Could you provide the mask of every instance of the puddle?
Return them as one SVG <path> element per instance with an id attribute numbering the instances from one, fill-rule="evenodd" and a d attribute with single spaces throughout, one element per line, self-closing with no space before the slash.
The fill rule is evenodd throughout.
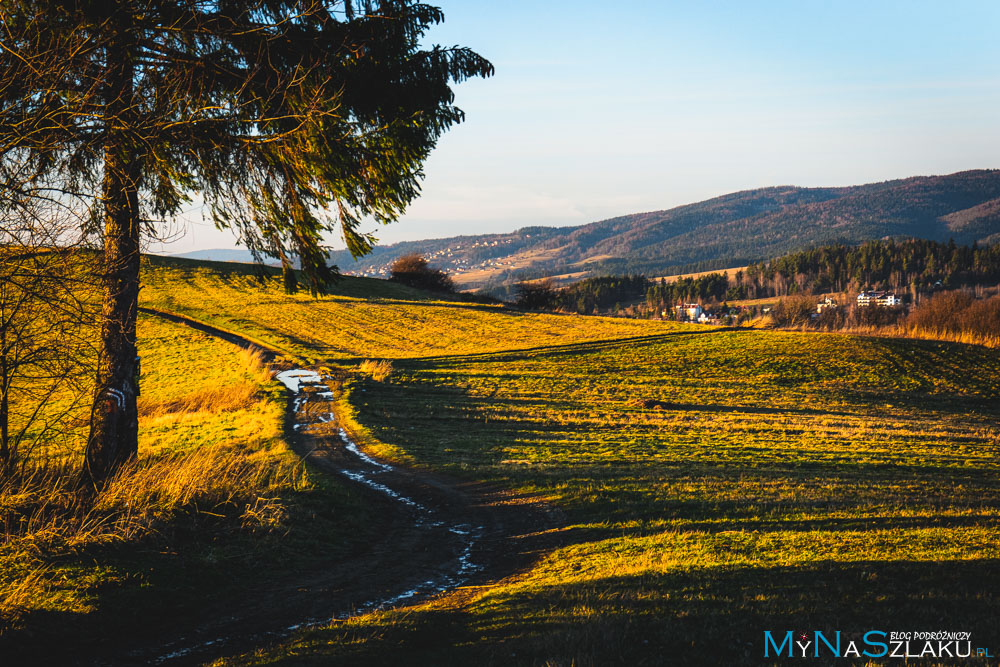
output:
<path id="1" fill-rule="evenodd" d="M 350 615 L 356 615 L 379 609 L 384 609 L 418 597 L 440 594 L 465 583 L 470 576 L 482 568 L 473 561 L 472 553 L 484 529 L 465 523 L 451 523 L 440 519 L 434 509 L 426 506 L 392 488 L 389 484 L 374 480 L 375 476 L 393 472 L 394 466 L 379 461 L 361 451 L 342 427 L 339 432 L 345 448 L 361 465 L 351 469 L 343 468 L 338 471 L 352 481 L 362 484 L 407 507 L 414 515 L 414 525 L 423 529 L 446 532 L 459 538 L 462 547 L 453 565 L 446 573 L 436 575 L 405 591 L 388 597 L 371 600 L 358 605 Z M 305 417 L 304 409 L 311 400 L 328 401 L 334 398 L 333 391 L 302 392 L 303 387 L 322 385 L 326 377 L 315 371 L 304 369 L 292 369 L 277 374 L 275 378 L 296 395 L 292 405 L 297 416 Z M 271 641 L 285 637 L 295 631 L 328 623 L 335 614 L 342 614 L 341 610 L 332 610 L 329 617 L 304 619 L 280 630 L 256 634 L 246 639 L 251 643 Z M 187 656 L 234 639 L 233 637 L 219 637 L 196 645 L 174 650 L 151 661 L 156 665 Z M 333 413 L 327 412 L 317 415 L 318 423 L 331 423 L 334 419 Z M 297 421 L 293 426 L 296 431 L 310 427 L 310 423 Z M 182 639 L 172 645 L 184 643 Z"/>

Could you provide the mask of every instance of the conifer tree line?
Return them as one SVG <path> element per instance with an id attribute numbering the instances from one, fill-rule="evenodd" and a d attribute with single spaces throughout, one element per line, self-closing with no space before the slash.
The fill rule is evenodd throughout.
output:
<path id="1" fill-rule="evenodd" d="M 591 314 L 600 310 L 612 309 L 634 299 L 649 285 L 649 281 L 642 275 L 627 275 L 623 276 L 607 276 L 588 278 L 559 291 L 553 291 L 548 305 L 559 310 L 584 314 Z M 545 298 L 536 296 L 544 304 Z M 524 294 L 522 289 L 518 295 Z"/>
<path id="2" fill-rule="evenodd" d="M 667 306 L 684 301 L 718 301 L 765 298 L 801 294 L 819 294 L 833 292 L 855 292 L 867 289 L 895 290 L 907 294 L 940 288 L 952 289 L 976 285 L 995 285 L 1000 283 L 1000 246 L 958 246 L 954 242 L 942 243 L 925 240 L 890 241 L 870 241 L 860 246 L 835 244 L 790 254 L 762 263 L 752 264 L 730 276 L 720 273 L 678 280 L 672 283 L 661 280 L 650 285 L 645 296 L 650 307 Z"/>
<path id="3" fill-rule="evenodd" d="M 829 293 L 856 292 L 867 289 L 892 290 L 908 295 L 942 289 L 955 289 L 967 286 L 1000 284 L 1000 246 L 967 246 L 924 240 L 870 241 L 860 246 L 833 244 L 786 255 L 769 261 L 749 264 L 745 269 L 729 273 L 715 272 L 695 277 L 685 277 L 669 282 L 664 278 L 651 280 L 641 275 L 591 277 L 557 290 L 551 281 L 520 282 L 515 289 L 516 303 L 527 308 L 552 309 L 583 314 L 614 310 L 618 306 L 643 300 L 649 309 L 658 310 L 689 302 L 718 303 L 735 300 Z"/>

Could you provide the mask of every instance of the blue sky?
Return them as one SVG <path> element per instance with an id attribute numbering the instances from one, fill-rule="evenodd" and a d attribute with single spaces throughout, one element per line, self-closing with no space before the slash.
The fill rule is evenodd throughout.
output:
<path id="1" fill-rule="evenodd" d="M 429 32 L 428 43 L 469 45 L 494 63 L 497 76 L 457 86 L 457 103 L 467 114 L 467 122 L 450 130 L 426 164 L 423 195 L 399 222 L 376 230 L 381 242 L 511 230 L 530 225 L 573 225 L 638 211 L 662 209 L 738 190 L 771 185 L 846 185 L 1000 165 L 1000 2 L 815 2 L 652 2 L 429 0 L 445 9 L 446 21 Z M 232 237 L 199 223 L 192 213 L 187 236 L 161 250 L 168 252 L 233 246 Z"/>

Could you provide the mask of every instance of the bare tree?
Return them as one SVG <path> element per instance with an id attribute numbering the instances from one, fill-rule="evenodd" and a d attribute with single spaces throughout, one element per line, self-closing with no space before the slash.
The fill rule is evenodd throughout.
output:
<path id="1" fill-rule="evenodd" d="M 95 350 L 92 344 L 90 272 L 88 252 L 80 248 L 79 222 L 68 215 L 68 210 L 56 202 L 44 203 L 35 198 L 19 203 L 7 202 L 0 215 L 0 473 L 9 474 L 26 461 L 31 451 L 41 443 L 53 440 L 69 423 L 89 394 L 85 378 L 89 375 Z"/>

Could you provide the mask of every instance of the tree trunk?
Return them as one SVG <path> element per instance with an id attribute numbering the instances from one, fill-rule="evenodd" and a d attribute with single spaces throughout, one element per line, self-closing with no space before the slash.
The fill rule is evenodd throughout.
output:
<path id="1" fill-rule="evenodd" d="M 5 324 L 0 323 L 0 464 L 4 473 L 8 472 L 13 463 L 10 449 L 9 426 L 9 391 L 10 387 L 8 367 L 8 350 L 6 336 L 6 328 Z"/>
<path id="2" fill-rule="evenodd" d="M 108 72 L 105 125 L 107 129 L 102 193 L 105 219 L 102 310 L 99 358 L 90 431 L 85 458 L 85 480 L 98 487 L 123 464 L 137 456 L 138 420 L 136 402 L 138 391 L 136 333 L 136 322 L 140 265 L 140 221 L 137 186 L 140 170 L 139 152 L 132 133 L 135 128 L 134 73 L 127 18 L 118 27 L 122 38 L 108 54 Z"/>

